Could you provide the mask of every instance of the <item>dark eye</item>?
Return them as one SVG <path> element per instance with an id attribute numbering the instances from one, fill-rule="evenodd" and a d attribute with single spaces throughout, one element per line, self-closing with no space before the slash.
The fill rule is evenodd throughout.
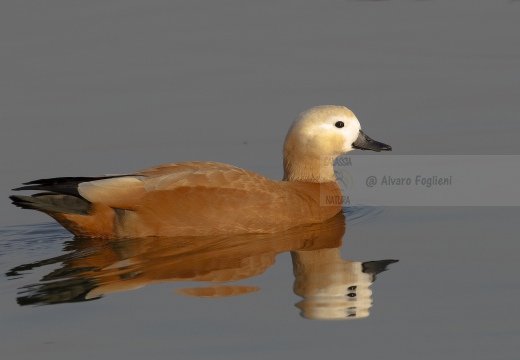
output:
<path id="1" fill-rule="evenodd" d="M 344 126 L 344 122 L 340 121 L 339 121 L 335 123 L 335 126 L 338 128 L 343 128 Z"/>

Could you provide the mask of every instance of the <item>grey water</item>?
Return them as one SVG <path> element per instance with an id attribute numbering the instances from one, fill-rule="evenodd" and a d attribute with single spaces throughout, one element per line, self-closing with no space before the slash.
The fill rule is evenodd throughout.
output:
<path id="1" fill-rule="evenodd" d="M 210 2 L 108 1 L 98 4 L 54 1 L 5 2 L 0 5 L 1 102 L 0 161 L 3 170 L 0 185 L 0 348 L 5 359 L 170 358 L 196 359 L 207 358 L 238 359 L 343 357 L 405 359 L 518 359 L 520 353 L 519 206 L 490 206 L 346 206 L 344 219 L 271 237 L 210 238 L 195 243 L 188 239 L 107 241 L 77 239 L 41 213 L 14 208 L 8 200 L 12 188 L 36 178 L 124 173 L 164 163 L 192 160 L 210 160 L 233 164 L 275 179 L 282 178 L 281 145 L 291 121 L 304 109 L 317 104 L 345 105 L 355 112 L 367 135 L 393 146 L 393 155 L 482 155 L 482 171 L 486 171 L 486 155 L 519 155 L 520 123 L 520 2 L 505 0 L 415 1 L 409 0 L 361 1 Z M 497 180 L 512 173 L 505 168 L 496 173 Z"/>

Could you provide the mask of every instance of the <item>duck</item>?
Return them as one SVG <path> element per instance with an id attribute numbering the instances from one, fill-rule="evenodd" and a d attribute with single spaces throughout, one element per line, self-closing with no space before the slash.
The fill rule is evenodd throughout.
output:
<path id="1" fill-rule="evenodd" d="M 307 224 L 320 223 L 332 218 L 342 210 L 342 201 L 331 201 L 331 199 L 342 199 L 342 194 L 334 173 L 333 162 L 337 157 L 353 150 L 392 151 L 391 146 L 372 139 L 362 131 L 359 121 L 352 111 L 343 106 L 323 105 L 310 108 L 299 115 L 289 128 L 283 146 L 283 160 L 284 174 L 282 180 L 272 180 L 254 172 L 230 165 L 216 162 L 182 162 L 161 165 L 126 174 L 89 177 L 62 177 L 41 179 L 27 182 L 12 191 L 30 190 L 39 192 L 32 195 L 10 195 L 13 204 L 21 208 L 40 211 L 50 216 L 75 236 L 91 238 L 132 238 L 166 236 L 204 236 L 222 234 L 261 233 L 274 233 Z"/>

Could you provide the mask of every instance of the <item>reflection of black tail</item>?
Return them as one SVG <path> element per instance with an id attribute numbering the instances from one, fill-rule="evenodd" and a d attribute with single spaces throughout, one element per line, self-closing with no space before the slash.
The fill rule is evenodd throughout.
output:
<path id="1" fill-rule="evenodd" d="M 17 303 L 22 306 L 27 305 L 48 305 L 62 303 L 78 302 L 99 299 L 99 297 L 88 299 L 86 297 L 90 291 L 98 286 L 91 279 L 69 279 L 65 280 L 29 286 L 24 289 L 29 295 L 17 297 Z"/>
<path id="2" fill-rule="evenodd" d="M 72 268 L 66 267 L 59 268 L 44 276 L 40 283 L 24 286 L 21 290 L 17 299 L 17 303 L 22 306 L 27 305 L 46 305 L 94 300 L 101 297 L 86 298 L 91 291 L 99 286 L 98 281 L 92 278 L 80 277 L 82 273 L 87 272 L 96 271 L 95 267 Z M 9 277 L 14 277 L 23 276 L 24 273 L 43 266 L 53 265 L 61 263 L 65 264 L 69 261 L 81 255 L 77 251 L 71 254 L 69 253 L 44 260 L 17 266 L 9 270 L 5 275 Z"/>
<path id="3" fill-rule="evenodd" d="M 90 206 L 89 202 L 81 198 L 69 195 L 65 195 L 49 193 L 40 193 L 29 196 L 9 196 L 13 204 L 24 209 L 31 209 L 46 212 L 79 214 L 83 215 L 87 214 Z"/>
<path id="4" fill-rule="evenodd" d="M 22 274 L 24 273 L 40 267 L 48 265 L 53 265 L 57 263 L 62 262 L 69 258 L 68 254 L 63 255 L 48 259 L 27 264 L 23 264 L 15 267 L 6 272 L 5 275 L 9 277 L 24 275 Z"/>
<path id="5" fill-rule="evenodd" d="M 375 281 L 376 277 L 376 275 L 384 271 L 388 270 L 387 268 L 390 264 L 398 262 L 400 260 L 381 260 L 377 261 L 371 261 L 362 263 L 362 271 L 365 273 L 372 275 L 372 281 Z"/>

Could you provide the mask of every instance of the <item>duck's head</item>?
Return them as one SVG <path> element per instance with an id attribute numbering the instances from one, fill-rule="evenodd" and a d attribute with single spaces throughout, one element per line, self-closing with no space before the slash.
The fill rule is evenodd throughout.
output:
<path id="1" fill-rule="evenodd" d="M 311 181 L 320 182 L 333 180 L 332 160 L 337 157 L 350 151 L 356 149 L 378 151 L 392 151 L 391 146 L 373 140 L 361 131 L 360 123 L 352 111 L 345 107 L 339 106 L 326 105 L 313 107 L 305 111 L 294 121 L 287 134 L 284 145 L 284 180 Z M 330 158 L 330 169 L 324 169 L 324 158 L 327 162 Z"/>

